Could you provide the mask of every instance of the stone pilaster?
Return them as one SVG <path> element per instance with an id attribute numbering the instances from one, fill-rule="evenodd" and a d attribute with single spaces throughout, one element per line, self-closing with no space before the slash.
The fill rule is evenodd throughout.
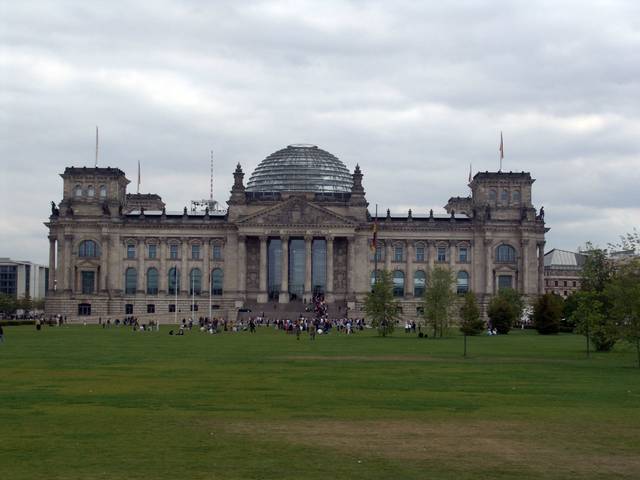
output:
<path id="1" fill-rule="evenodd" d="M 356 288 L 355 253 L 355 236 L 347 237 L 348 244 L 348 248 L 347 263 L 348 261 L 347 284 L 348 285 L 347 294 L 349 299 L 353 300 L 354 298 Z"/>
<path id="2" fill-rule="evenodd" d="M 246 235 L 238 235 L 238 261 L 237 265 L 238 275 L 238 296 L 244 299 L 246 290 L 246 269 L 247 271 L 246 262 Z"/>
<path id="3" fill-rule="evenodd" d="M 65 290 L 71 293 L 75 293 L 75 285 L 74 264 L 72 256 L 72 249 L 73 235 L 69 234 L 64 234 L 64 254 L 65 282 Z"/>
<path id="4" fill-rule="evenodd" d="M 545 242 L 543 241 L 537 243 L 538 251 L 538 294 L 541 295 L 544 293 L 544 284 L 543 286 L 544 278 L 544 250 Z"/>
<path id="5" fill-rule="evenodd" d="M 138 273 L 137 278 L 137 286 L 136 291 L 138 294 L 142 294 L 146 293 L 146 279 L 145 264 L 146 246 L 144 238 L 139 238 L 137 244 L 137 253 L 138 257 L 137 266 Z"/>
<path id="6" fill-rule="evenodd" d="M 392 270 L 391 265 L 392 253 L 393 255 L 392 248 L 392 240 L 386 238 L 385 243 L 385 267 L 383 268 L 389 272 L 393 271 Z"/>
<path id="7" fill-rule="evenodd" d="M 159 294 L 167 294 L 168 288 L 168 272 L 167 267 L 168 247 L 166 238 L 161 238 L 159 244 L 160 265 L 159 272 Z"/>
<path id="8" fill-rule="evenodd" d="M 106 294 L 108 291 L 109 267 L 109 235 L 105 233 L 101 236 L 100 261 L 100 275 L 99 284 L 101 293 Z"/>
<path id="9" fill-rule="evenodd" d="M 485 272 L 486 276 L 485 287 L 485 294 L 493 294 L 493 272 L 492 249 L 492 239 L 485 239 Z"/>
<path id="10" fill-rule="evenodd" d="M 414 291 L 413 287 L 414 269 L 413 264 L 414 248 L 413 241 L 407 241 L 406 254 L 406 273 L 405 292 L 405 296 L 409 297 L 413 297 Z"/>
<path id="11" fill-rule="evenodd" d="M 50 247 L 49 252 L 49 261 L 48 284 L 48 288 L 49 292 L 54 291 L 56 274 L 55 256 L 56 254 L 56 237 L 52 235 L 48 235 Z"/>
<path id="12" fill-rule="evenodd" d="M 187 295 L 189 291 L 188 261 L 188 238 L 184 237 L 181 240 L 181 252 L 180 283 L 181 281 L 180 289 L 180 293 Z"/>

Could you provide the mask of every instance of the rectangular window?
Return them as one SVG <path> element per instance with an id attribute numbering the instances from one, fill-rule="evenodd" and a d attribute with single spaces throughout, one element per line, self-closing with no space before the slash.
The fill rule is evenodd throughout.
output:
<path id="1" fill-rule="evenodd" d="M 567 281 L 564 281 L 564 285 L 562 286 L 567 287 Z"/>
<path id="2" fill-rule="evenodd" d="M 512 276 L 510 275 L 502 275 L 498 276 L 498 286 L 499 290 L 506 288 L 512 288 Z"/>
<path id="3" fill-rule="evenodd" d="M 168 310 L 171 314 L 172 313 L 176 312 L 176 305 L 174 304 L 169 304 L 168 306 Z"/>
<path id="4" fill-rule="evenodd" d="M 132 315 L 133 313 L 133 304 L 125 304 L 125 314 L 128 315 Z"/>
<path id="5" fill-rule="evenodd" d="M 147 304 L 147 313 L 155 313 L 155 304 Z"/>
<path id="6" fill-rule="evenodd" d="M 196 304 L 192 304 L 194 305 L 190 305 L 190 311 L 198 311 L 198 305 Z"/>
<path id="7" fill-rule="evenodd" d="M 394 249 L 394 261 L 399 262 L 401 262 L 403 259 L 403 247 L 401 246 L 396 246 Z"/>
<path id="8" fill-rule="evenodd" d="M 157 256 L 157 245 L 153 244 L 149 244 L 151 245 L 148 245 L 148 258 L 151 259 L 155 259 Z"/>
<path id="9" fill-rule="evenodd" d="M 176 244 L 171 244 L 170 247 L 170 259 L 178 259 L 178 245 Z"/>
<path id="10" fill-rule="evenodd" d="M 193 245 L 192 246 L 191 252 L 192 254 L 192 259 L 196 260 L 200 259 L 200 245 L 195 244 Z"/>
<path id="11" fill-rule="evenodd" d="M 442 246 L 438 246 L 440 247 L 437 247 L 437 262 L 446 262 L 446 247 Z"/>
<path id="12" fill-rule="evenodd" d="M 460 247 L 459 250 L 459 262 L 464 263 L 466 263 L 468 260 L 468 251 L 467 247 Z"/>
<path id="13" fill-rule="evenodd" d="M 416 261 L 420 262 L 424 262 L 425 260 L 425 248 L 423 247 L 416 247 Z"/>
<path id="14" fill-rule="evenodd" d="M 380 261 L 384 260 L 383 259 L 383 249 L 381 246 L 377 246 L 376 249 L 375 256 L 375 260 Z"/>
<path id="15" fill-rule="evenodd" d="M 222 249 L 220 245 L 213 245 L 212 250 L 212 256 L 214 260 L 221 260 L 222 258 Z"/>
<path id="16" fill-rule="evenodd" d="M 90 304 L 83 303 L 78 305 L 78 315 L 81 316 L 90 316 L 91 314 L 91 304 Z"/>
<path id="17" fill-rule="evenodd" d="M 558 282 L 556 279 L 554 282 L 554 286 L 558 287 L 556 286 L 558 286 Z"/>
<path id="18" fill-rule="evenodd" d="M 95 272 L 91 271 L 81 271 L 81 288 L 83 294 L 93 294 L 95 289 Z"/>
<path id="19" fill-rule="evenodd" d="M 576 281 L 573 281 L 572 283 L 574 288 L 575 287 L 577 286 Z"/>
<path id="20" fill-rule="evenodd" d="M 133 259 L 135 258 L 136 248 L 134 244 L 127 244 L 127 258 L 129 259 Z"/>

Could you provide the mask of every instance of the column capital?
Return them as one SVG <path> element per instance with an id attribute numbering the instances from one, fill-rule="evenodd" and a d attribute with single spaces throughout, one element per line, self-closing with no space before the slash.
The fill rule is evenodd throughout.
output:
<path id="1" fill-rule="evenodd" d="M 64 239 L 70 241 L 72 241 L 74 239 L 74 235 L 73 234 L 69 234 L 65 233 L 64 235 Z"/>
<path id="2" fill-rule="evenodd" d="M 55 235 L 50 234 L 49 236 L 48 234 L 48 240 L 52 242 L 57 240 L 57 236 Z"/>
<path id="3" fill-rule="evenodd" d="M 305 242 L 308 243 L 312 242 L 313 238 L 314 238 L 313 235 L 305 235 L 304 238 Z"/>
<path id="4" fill-rule="evenodd" d="M 290 237 L 288 234 L 284 234 L 280 235 L 280 240 L 283 242 L 288 242 L 288 241 Z"/>
<path id="5" fill-rule="evenodd" d="M 238 241 L 246 242 L 247 235 L 243 233 L 239 233 L 238 236 Z"/>
<path id="6" fill-rule="evenodd" d="M 268 235 L 259 235 L 259 238 L 261 242 L 267 242 L 269 237 Z"/>

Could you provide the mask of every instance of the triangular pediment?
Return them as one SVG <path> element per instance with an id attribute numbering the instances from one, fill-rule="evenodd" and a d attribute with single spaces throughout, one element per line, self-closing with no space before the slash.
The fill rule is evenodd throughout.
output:
<path id="1" fill-rule="evenodd" d="M 346 217 L 340 215 L 328 209 L 312 203 L 308 201 L 303 197 L 292 197 L 277 205 L 268 207 L 263 210 L 256 212 L 237 222 L 239 224 L 246 225 L 269 226 L 285 226 L 289 225 L 302 226 L 355 226 L 356 222 Z"/>

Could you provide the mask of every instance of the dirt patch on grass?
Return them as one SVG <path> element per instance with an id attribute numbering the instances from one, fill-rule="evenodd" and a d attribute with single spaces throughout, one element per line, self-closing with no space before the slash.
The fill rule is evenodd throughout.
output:
<path id="1" fill-rule="evenodd" d="M 467 470 L 476 468 L 485 469 L 521 466 L 544 477 L 573 476 L 595 477 L 616 475 L 622 478 L 636 478 L 640 469 L 640 452 L 599 447 L 597 443 L 589 444 L 591 435 L 581 436 L 581 432 L 571 432 L 545 425 L 539 426 L 523 422 L 488 421 L 463 423 L 440 422 L 434 423 L 407 421 L 318 421 L 249 422 L 233 422 L 215 426 L 230 433 L 246 435 L 266 441 L 281 441 L 309 448 L 329 448 L 352 455 L 379 457 L 409 461 L 435 461 L 453 464 L 453 469 Z M 638 432 L 625 431 L 624 436 L 633 438 Z M 597 438 L 597 432 L 591 433 Z"/>
<path id="2" fill-rule="evenodd" d="M 331 356 L 309 355 L 291 355 L 276 357 L 274 358 L 290 361 L 358 361 L 369 362 L 373 361 L 396 362 L 432 361 L 434 357 L 426 355 L 383 355 L 375 356 L 371 355 L 367 356 L 341 355 Z"/>

